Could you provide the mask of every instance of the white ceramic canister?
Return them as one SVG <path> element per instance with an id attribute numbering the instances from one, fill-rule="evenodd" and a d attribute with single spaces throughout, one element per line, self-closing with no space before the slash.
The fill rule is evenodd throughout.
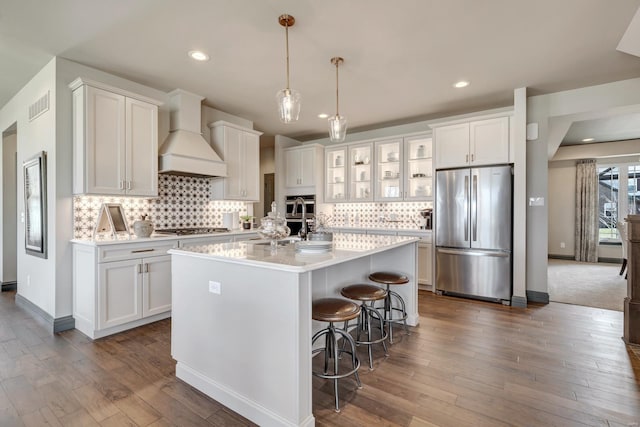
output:
<path id="1" fill-rule="evenodd" d="M 233 212 L 224 212 L 223 215 L 223 227 L 228 229 L 230 230 L 234 228 L 235 228 L 233 222 Z"/>

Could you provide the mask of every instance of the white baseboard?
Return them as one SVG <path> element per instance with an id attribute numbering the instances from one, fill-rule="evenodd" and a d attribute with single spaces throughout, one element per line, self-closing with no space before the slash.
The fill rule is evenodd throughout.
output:
<path id="1" fill-rule="evenodd" d="M 178 361 L 176 367 L 176 377 L 182 380 L 219 402 L 259 425 L 268 427 L 285 426 L 293 427 L 298 426 L 311 427 L 315 426 L 315 419 L 312 414 L 299 424 L 295 422 L 288 420 L 274 413 L 268 409 L 203 375 L 182 363 Z"/>

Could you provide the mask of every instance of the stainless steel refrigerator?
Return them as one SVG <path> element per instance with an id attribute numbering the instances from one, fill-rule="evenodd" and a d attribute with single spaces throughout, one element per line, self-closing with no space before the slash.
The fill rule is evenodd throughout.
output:
<path id="1" fill-rule="evenodd" d="M 435 210 L 436 242 L 436 289 L 444 292 L 496 300 L 510 301 L 512 291 L 512 169 L 509 165 L 436 171 L 436 206 Z"/>

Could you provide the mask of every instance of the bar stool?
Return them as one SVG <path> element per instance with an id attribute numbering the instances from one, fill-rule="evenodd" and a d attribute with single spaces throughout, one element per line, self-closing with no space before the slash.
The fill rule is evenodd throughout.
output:
<path id="1" fill-rule="evenodd" d="M 338 393 L 338 380 L 354 374 L 358 388 L 363 388 L 357 373 L 360 363 L 356 355 L 355 343 L 352 337 L 344 330 L 334 326 L 334 322 L 347 322 L 359 316 L 360 312 L 360 307 L 353 302 L 337 298 L 324 298 L 313 301 L 312 306 L 312 319 L 329 323 L 328 327 L 317 332 L 312 339 L 312 346 L 321 336 L 325 335 L 325 345 L 324 347 L 313 350 L 312 354 L 324 352 L 324 369 L 322 373 L 312 371 L 313 375 L 321 378 L 334 380 L 335 411 L 340 413 Z M 351 369 L 347 372 L 339 373 L 339 361 L 342 352 L 350 355 L 352 364 Z M 339 350 L 338 343 L 338 338 L 343 337 L 343 348 Z M 333 358 L 333 371 L 331 372 L 329 368 L 329 360 Z M 350 351 L 344 349 L 344 345 L 348 342 L 350 346 Z"/>
<path id="2" fill-rule="evenodd" d="M 373 371 L 373 364 L 372 345 L 378 343 L 382 343 L 385 355 L 388 356 L 386 344 L 387 334 L 384 325 L 384 317 L 374 306 L 375 301 L 384 300 L 387 295 L 387 291 L 379 287 L 367 284 L 356 284 L 344 287 L 341 291 L 342 296 L 357 301 L 361 302 L 360 316 L 358 317 L 356 337 L 355 341 L 356 345 L 363 344 L 368 346 L 369 368 Z M 380 338 L 376 339 L 372 339 L 372 331 L 371 320 L 373 316 L 379 320 Z M 362 331 L 367 332 L 366 341 L 360 339 L 360 335 Z M 344 330 L 348 330 L 348 322 L 345 322 Z"/>
<path id="3" fill-rule="evenodd" d="M 389 330 L 389 339 L 390 343 L 393 343 L 393 323 L 398 323 L 403 322 L 407 335 L 410 333 L 408 329 L 406 321 L 407 317 L 406 306 L 404 300 L 398 293 L 391 291 L 390 286 L 393 285 L 401 285 L 409 282 L 408 276 L 391 272 L 375 272 L 369 275 L 369 280 L 378 283 L 386 285 L 387 295 L 384 301 L 384 316 L 385 322 L 388 326 Z M 393 314 L 394 310 L 400 313 L 400 317 L 394 319 Z M 395 298 L 400 307 L 394 306 L 392 298 Z"/>

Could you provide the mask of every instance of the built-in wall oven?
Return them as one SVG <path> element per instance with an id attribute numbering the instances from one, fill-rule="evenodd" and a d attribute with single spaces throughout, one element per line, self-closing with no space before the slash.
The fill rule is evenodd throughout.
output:
<path id="1" fill-rule="evenodd" d="M 286 197 L 286 217 L 287 225 L 291 230 L 291 235 L 293 236 L 298 235 L 302 227 L 302 204 L 304 204 L 306 213 L 307 227 L 307 233 L 310 232 L 315 216 L 315 195 L 291 195 Z M 303 199 L 301 204 L 300 200 L 296 206 L 296 201 L 298 198 Z"/>

